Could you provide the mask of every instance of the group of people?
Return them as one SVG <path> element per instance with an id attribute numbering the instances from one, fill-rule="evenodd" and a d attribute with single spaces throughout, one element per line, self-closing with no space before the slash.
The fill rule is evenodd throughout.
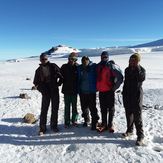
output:
<path id="1" fill-rule="evenodd" d="M 81 65 L 77 64 L 78 54 L 72 51 L 68 57 L 68 62 L 64 64 L 60 68 L 54 63 L 50 63 L 48 60 L 48 54 L 44 53 L 40 54 L 40 65 L 35 73 L 34 82 L 33 82 L 37 89 L 42 95 L 42 100 L 39 129 L 40 136 L 46 132 L 47 114 L 50 103 L 52 107 L 50 125 L 51 129 L 55 132 L 59 132 L 58 125 L 59 95 L 59 86 L 63 85 L 62 86 L 62 92 L 64 95 L 64 124 L 65 128 L 69 128 L 71 126 L 77 126 L 78 115 L 77 102 L 77 97 L 79 94 L 80 100 L 80 104 L 82 112 L 82 116 L 84 120 L 83 127 L 87 127 L 90 122 L 91 124 L 91 130 L 97 130 L 100 132 L 107 130 L 112 133 L 114 132 L 113 118 L 115 111 L 115 92 L 120 86 L 124 81 L 122 94 L 123 96 L 123 101 L 126 113 L 127 127 L 127 131 L 122 135 L 125 137 L 133 135 L 133 127 L 135 123 L 137 134 L 137 139 L 136 144 L 139 145 L 142 143 L 144 136 L 142 121 L 142 100 L 143 96 L 142 87 L 142 83 L 145 79 L 145 70 L 139 63 L 140 59 L 140 55 L 138 53 L 134 53 L 129 59 L 129 64 L 125 71 L 125 78 L 123 79 L 122 71 L 118 65 L 113 62 L 115 61 L 109 61 L 109 55 L 107 51 L 103 51 L 101 54 L 101 61 L 97 64 L 92 62 L 88 56 L 83 56 L 81 60 Z M 99 98 L 101 117 L 101 123 L 99 123 L 99 116 L 98 111 L 96 105 L 96 93 L 99 92 Z"/>

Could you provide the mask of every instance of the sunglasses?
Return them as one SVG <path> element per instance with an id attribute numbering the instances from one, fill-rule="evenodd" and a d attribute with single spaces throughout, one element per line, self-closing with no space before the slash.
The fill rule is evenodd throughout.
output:
<path id="1" fill-rule="evenodd" d="M 108 56 L 103 56 L 102 59 L 104 59 L 108 58 Z"/>
<path id="2" fill-rule="evenodd" d="M 49 59 L 46 58 L 42 58 L 41 61 L 45 61 Z"/>
<path id="3" fill-rule="evenodd" d="M 77 59 L 75 58 L 69 58 L 71 62 L 72 61 L 77 61 Z"/>

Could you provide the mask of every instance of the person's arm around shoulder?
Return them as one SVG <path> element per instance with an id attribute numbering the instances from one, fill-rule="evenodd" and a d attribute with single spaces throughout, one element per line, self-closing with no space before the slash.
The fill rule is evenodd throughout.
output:
<path id="1" fill-rule="evenodd" d="M 59 87 L 61 85 L 63 80 L 63 76 L 62 76 L 60 68 L 54 63 L 53 62 L 53 66 L 55 70 L 57 80 L 58 79 L 60 80 L 57 82 Z"/>

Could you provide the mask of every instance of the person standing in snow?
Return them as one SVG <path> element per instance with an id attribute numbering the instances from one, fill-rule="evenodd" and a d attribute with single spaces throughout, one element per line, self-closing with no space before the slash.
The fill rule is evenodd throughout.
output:
<path id="1" fill-rule="evenodd" d="M 79 66 L 78 67 L 78 89 L 80 97 L 80 100 L 82 112 L 82 117 L 84 118 L 84 122 L 83 127 L 87 127 L 89 122 L 90 122 L 89 111 L 90 111 L 92 119 L 91 120 L 91 128 L 92 130 L 96 130 L 96 125 L 99 119 L 96 106 L 96 64 L 91 62 L 88 56 L 83 56 L 81 62 L 83 63 Z"/>
<path id="2" fill-rule="evenodd" d="M 119 87 L 123 81 L 123 76 L 121 71 L 119 67 L 115 66 L 116 65 L 111 62 L 109 62 L 109 55 L 107 51 L 103 51 L 101 54 L 101 61 L 98 63 L 97 68 L 97 83 L 96 85 L 99 92 L 99 96 L 100 106 L 101 110 L 102 122 L 101 126 L 98 127 L 98 130 L 101 132 L 108 129 L 109 131 L 113 133 L 114 132 L 113 119 L 115 111 L 114 103 L 115 101 L 115 90 L 119 88 Z M 109 111 L 109 116 L 108 114 Z"/>
<path id="3" fill-rule="evenodd" d="M 63 82 L 62 88 L 62 92 L 64 95 L 64 102 L 65 106 L 64 111 L 64 122 L 65 128 L 69 128 L 72 121 L 72 125 L 75 126 L 77 125 L 78 112 L 77 111 L 77 68 L 78 64 L 76 63 L 77 59 L 77 54 L 75 52 L 71 52 L 68 58 L 68 63 L 62 65 L 61 70 L 62 76 L 63 74 L 63 79 L 62 84 Z M 70 120 L 70 108 L 72 105 L 72 117 Z"/>
<path id="4" fill-rule="evenodd" d="M 131 136 L 133 133 L 133 126 L 135 123 L 137 138 L 136 145 L 140 145 L 143 143 L 144 135 L 142 119 L 142 105 L 143 95 L 142 84 L 145 79 L 145 77 L 146 73 L 144 68 L 139 64 L 140 59 L 140 55 L 138 53 L 134 53 L 134 54 L 130 56 L 129 62 L 129 66 L 125 69 L 125 77 L 123 89 L 122 95 L 123 93 L 123 103 L 125 108 L 127 124 L 127 129 L 125 133 L 121 135 L 125 136 L 123 137 Z"/>
<path id="5" fill-rule="evenodd" d="M 40 118 L 40 122 L 39 127 L 40 125 L 39 134 L 41 135 L 45 133 L 47 129 L 46 127 L 47 119 L 47 114 L 50 102 L 51 101 L 52 110 L 51 111 L 51 115 L 50 126 L 51 128 L 54 132 L 58 132 L 59 131 L 57 126 L 58 124 L 58 118 L 59 100 L 59 92 L 58 87 L 59 85 L 58 80 L 63 78 L 62 77 L 59 67 L 54 63 L 50 63 L 48 60 L 48 56 L 46 53 L 42 53 L 40 56 L 40 60 L 41 64 L 40 65 L 37 69 L 35 73 L 34 79 L 33 83 L 39 92 L 41 92 L 42 96 L 42 101 Z"/>

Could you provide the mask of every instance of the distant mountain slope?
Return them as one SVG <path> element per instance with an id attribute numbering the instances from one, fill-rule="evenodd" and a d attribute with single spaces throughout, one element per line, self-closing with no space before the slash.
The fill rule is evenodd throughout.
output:
<path id="1" fill-rule="evenodd" d="M 71 47 L 70 47 L 63 45 L 60 45 L 53 47 L 45 52 L 52 56 L 59 55 L 65 55 L 65 56 L 71 53 L 72 52 L 77 52 L 77 53 L 81 51 L 75 48 Z"/>
<path id="2" fill-rule="evenodd" d="M 79 56 L 85 56 L 83 55 L 92 56 L 100 56 L 103 50 L 104 51 L 108 51 L 109 54 L 112 55 L 126 54 L 130 54 L 134 52 L 134 50 L 129 48 L 123 47 L 125 48 L 120 47 L 120 48 L 118 47 L 116 48 L 101 48 L 87 49 L 80 49 L 81 52 L 79 52 Z"/>
<path id="3" fill-rule="evenodd" d="M 163 46 L 163 39 L 161 39 L 159 40 L 153 41 L 148 43 L 136 45 L 131 47 L 131 48 L 135 48 L 148 47 L 152 47 Z"/>
<path id="4" fill-rule="evenodd" d="M 100 56 L 103 50 L 104 51 L 108 51 L 109 55 L 114 55 L 127 54 L 131 54 L 136 52 L 141 53 L 145 53 L 156 52 L 163 51 L 163 39 L 155 41 L 149 43 L 143 44 L 138 45 L 129 47 L 127 46 L 112 47 L 94 48 L 87 48 L 79 49 L 64 45 L 53 46 L 52 48 L 46 51 L 45 51 L 49 56 L 49 57 L 53 58 L 58 57 L 68 57 L 68 56 L 71 52 L 75 52 L 78 53 L 78 56 L 81 57 L 85 55 L 90 56 Z M 11 60 L 8 60 L 8 62 L 18 62 L 22 60 L 20 59 L 16 59 Z M 27 57 L 31 59 L 35 58 L 37 58 L 40 56 L 30 56 L 32 57 Z"/>

